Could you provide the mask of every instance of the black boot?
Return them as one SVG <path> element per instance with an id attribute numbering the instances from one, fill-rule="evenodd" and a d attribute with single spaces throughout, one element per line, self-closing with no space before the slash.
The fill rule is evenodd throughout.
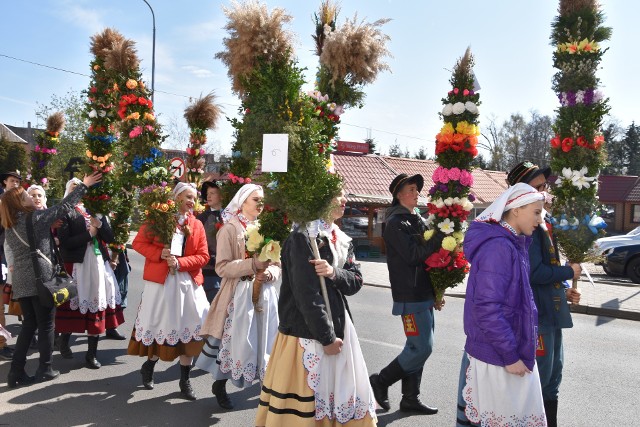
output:
<path id="1" fill-rule="evenodd" d="M 224 409 L 231 410 L 234 408 L 233 402 L 231 400 L 226 390 L 226 384 L 227 380 L 225 379 L 223 380 L 216 380 L 212 385 L 212 392 L 216 397 L 216 399 L 220 407 Z"/>
<path id="2" fill-rule="evenodd" d="M 111 329 L 107 329 L 106 332 L 105 337 L 110 339 L 119 340 L 126 340 L 126 337 L 120 333 L 117 329 L 118 328 L 113 328 Z"/>
<path id="3" fill-rule="evenodd" d="M 156 364 L 159 359 L 153 360 L 147 359 L 141 368 L 140 372 L 142 376 L 142 382 L 144 387 L 148 390 L 152 390 L 154 387 L 154 378 L 153 376 L 154 372 L 154 368 Z"/>
<path id="4" fill-rule="evenodd" d="M 373 390 L 374 396 L 377 402 L 384 411 L 388 411 L 390 408 L 390 403 L 388 397 L 388 387 L 403 378 L 405 374 L 396 357 L 387 367 L 386 367 L 381 370 L 379 374 L 374 374 L 370 376 L 370 383 Z"/>
<path id="5" fill-rule="evenodd" d="M 548 427 L 557 427 L 557 418 L 558 400 L 545 400 L 544 405 Z"/>
<path id="6" fill-rule="evenodd" d="M 86 366 L 91 369 L 98 369 L 101 367 L 101 363 L 96 359 L 98 342 L 100 338 L 97 336 L 88 336 L 88 349 L 85 358 L 86 362 Z"/>
<path id="7" fill-rule="evenodd" d="M 196 400 L 196 396 L 194 391 L 190 383 L 190 379 L 189 377 L 192 366 L 188 365 L 189 366 L 180 365 L 181 373 L 181 378 L 179 382 L 179 385 L 182 396 L 188 400 Z"/>
<path id="8" fill-rule="evenodd" d="M 438 413 L 438 408 L 430 407 L 422 403 L 419 399 L 421 378 L 422 374 L 422 369 L 417 372 L 409 375 L 402 379 L 402 392 L 403 396 L 400 405 L 400 410 L 406 412 L 416 412 L 427 415 L 432 415 Z"/>
<path id="9" fill-rule="evenodd" d="M 47 381 L 52 380 L 56 378 L 60 375 L 60 372 L 52 368 L 51 364 L 45 365 L 41 364 L 37 370 L 35 376 L 38 381 Z"/>
<path id="10" fill-rule="evenodd" d="M 19 370 L 15 370 L 11 369 L 8 374 L 7 384 L 9 388 L 14 388 L 19 385 L 27 385 L 31 384 L 35 382 L 35 377 L 29 375 L 23 370 L 25 369 Z"/>
<path id="11" fill-rule="evenodd" d="M 73 357 L 73 353 L 71 349 L 70 348 L 69 343 L 71 335 L 71 333 L 61 333 L 59 337 L 59 350 L 62 357 L 66 359 L 72 359 Z"/>

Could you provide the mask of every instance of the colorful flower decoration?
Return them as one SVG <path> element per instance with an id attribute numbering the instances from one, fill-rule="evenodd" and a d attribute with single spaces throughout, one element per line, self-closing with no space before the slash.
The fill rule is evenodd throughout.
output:
<path id="1" fill-rule="evenodd" d="M 600 205 L 597 197 L 598 177 L 606 159 L 605 140 L 600 131 L 603 126 L 603 118 L 609 111 L 608 101 L 598 89 L 596 71 L 606 49 L 601 49 L 599 44 L 610 38 L 611 29 L 603 26 L 604 16 L 595 0 L 582 1 L 572 0 L 563 0 L 559 15 L 554 22 L 551 39 L 556 48 L 553 57 L 558 72 L 554 75 L 553 88 L 558 97 L 559 105 L 553 127 L 555 135 L 550 141 L 551 167 L 559 175 L 552 192 L 554 199 L 552 207 L 553 222 L 556 226 L 555 234 L 561 251 L 569 261 L 578 263 L 593 260 L 590 251 L 595 240 L 604 233 L 604 223 L 595 220 Z"/>
<path id="2" fill-rule="evenodd" d="M 444 123 L 440 131 L 436 136 L 436 159 L 440 166 L 434 172 L 432 176 L 434 186 L 429 189 L 431 199 L 427 206 L 432 229 L 427 231 L 424 236 L 425 240 L 431 239 L 436 231 L 445 235 L 440 249 L 426 260 L 426 269 L 430 273 L 436 292 L 436 299 L 441 300 L 446 289 L 455 286 L 463 281 L 468 269 L 468 264 L 462 250 L 463 231 L 466 227 L 466 221 L 473 208 L 474 197 L 470 193 L 470 189 L 473 184 L 473 176 L 471 172 L 471 162 L 478 153 L 477 146 L 480 133 L 478 125 L 479 103 L 479 95 L 474 89 L 473 58 L 468 48 L 464 56 L 457 62 L 451 80 L 452 88 L 442 100 L 444 106 L 441 113 Z"/>
<path id="3" fill-rule="evenodd" d="M 57 153 L 57 147 L 60 141 L 58 136 L 64 127 L 65 121 L 63 113 L 57 112 L 47 118 L 46 126 L 46 130 L 37 134 L 36 138 L 37 142 L 35 147 L 31 154 L 31 162 L 32 166 L 31 173 L 31 181 L 35 184 L 41 185 L 47 190 L 49 186 L 49 177 L 48 179 L 49 170 L 48 166 L 51 160 Z"/>

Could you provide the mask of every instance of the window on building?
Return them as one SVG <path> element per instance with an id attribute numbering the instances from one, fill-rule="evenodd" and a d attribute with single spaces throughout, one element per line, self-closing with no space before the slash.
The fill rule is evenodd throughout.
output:
<path id="1" fill-rule="evenodd" d="M 635 223 L 640 223 L 640 205 L 633 205 L 632 208 L 632 222 Z"/>

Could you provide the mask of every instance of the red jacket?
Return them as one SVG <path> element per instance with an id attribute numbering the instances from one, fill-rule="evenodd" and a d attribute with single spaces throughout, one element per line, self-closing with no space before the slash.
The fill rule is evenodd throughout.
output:
<path id="1" fill-rule="evenodd" d="M 184 256 L 178 257 L 179 271 L 188 271 L 196 284 L 201 285 L 203 282 L 202 267 L 208 263 L 210 257 L 209 256 L 206 237 L 204 228 L 201 222 L 196 219 L 193 215 L 189 215 L 187 222 L 191 230 L 191 234 L 187 237 L 184 249 Z M 142 225 L 132 244 L 133 249 L 145 257 L 145 262 L 143 275 L 143 279 L 163 285 L 169 271 L 167 261 L 160 258 L 164 245 L 147 235 L 146 229 L 146 225 Z"/>

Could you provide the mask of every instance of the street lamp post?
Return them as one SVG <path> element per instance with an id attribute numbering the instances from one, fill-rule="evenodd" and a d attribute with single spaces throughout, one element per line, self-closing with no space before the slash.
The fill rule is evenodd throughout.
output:
<path id="1" fill-rule="evenodd" d="M 147 0 L 143 0 L 147 5 L 151 11 L 152 15 L 153 23 L 153 30 L 152 53 L 152 69 L 151 96 L 152 102 L 155 103 L 154 98 L 155 91 L 154 87 L 155 73 L 155 44 L 156 34 L 155 19 L 155 15 L 153 10 L 151 6 Z"/>

